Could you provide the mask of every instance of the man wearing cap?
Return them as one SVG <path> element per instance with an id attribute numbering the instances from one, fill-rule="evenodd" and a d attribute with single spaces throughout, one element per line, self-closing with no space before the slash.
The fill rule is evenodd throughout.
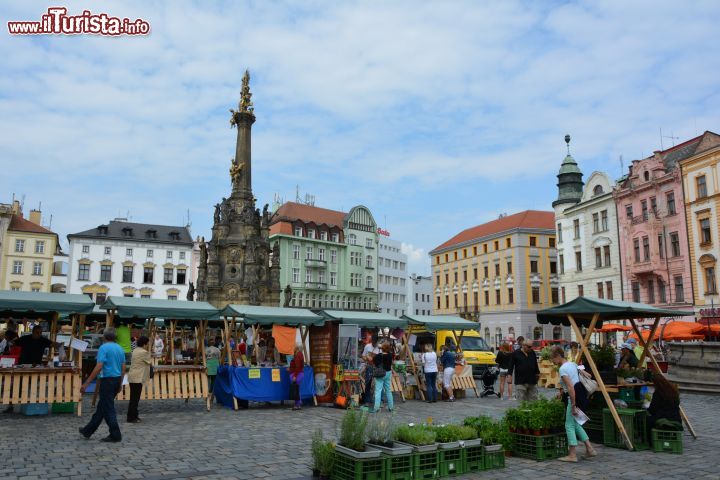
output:
<path id="1" fill-rule="evenodd" d="M 639 360 L 644 352 L 644 348 L 639 345 L 638 341 L 634 338 L 628 338 L 627 342 L 632 348 L 635 357 Z M 644 357 L 642 365 L 642 368 L 646 368 L 648 359 Z"/>
<path id="2" fill-rule="evenodd" d="M 623 343 L 621 346 L 621 354 L 620 359 L 618 364 L 618 368 L 628 369 L 631 368 L 636 368 L 638 365 L 638 360 L 633 351 L 632 345 L 629 343 Z"/>

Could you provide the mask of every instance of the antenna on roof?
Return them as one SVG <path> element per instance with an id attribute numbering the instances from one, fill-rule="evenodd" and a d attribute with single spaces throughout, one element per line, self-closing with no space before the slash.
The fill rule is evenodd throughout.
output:
<path id="1" fill-rule="evenodd" d="M 622 176 L 624 173 L 624 163 L 623 156 L 621 153 L 619 156 L 619 161 L 621 168 L 620 176 Z"/>
<path id="2" fill-rule="evenodd" d="M 190 228 L 192 224 L 190 218 L 190 211 L 191 210 L 187 209 L 187 217 L 186 228 L 190 229 Z"/>
<path id="3" fill-rule="evenodd" d="M 274 194 L 273 203 L 273 211 L 277 211 L 285 202 L 283 198 L 277 193 Z"/>
<path id="4" fill-rule="evenodd" d="M 297 183 L 296 185 L 296 203 L 301 203 L 299 190 L 299 186 Z"/>
<path id="5" fill-rule="evenodd" d="M 672 145 L 674 148 L 675 144 L 675 140 L 679 140 L 679 137 L 675 137 L 673 132 L 668 136 L 664 136 L 662 132 L 662 128 L 660 128 L 660 132 L 661 150 L 664 150 L 663 143 L 663 138 L 671 139 Z"/>

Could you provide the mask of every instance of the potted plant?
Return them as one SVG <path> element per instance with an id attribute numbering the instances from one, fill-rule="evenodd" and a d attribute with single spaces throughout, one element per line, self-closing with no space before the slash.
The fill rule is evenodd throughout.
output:
<path id="1" fill-rule="evenodd" d="M 505 420 L 508 426 L 509 431 L 513 433 L 519 432 L 519 423 L 520 419 L 519 418 L 520 414 L 518 409 L 514 408 L 511 408 L 506 411 Z M 484 437 L 481 432 L 481 437 L 484 438 Z"/>
<path id="2" fill-rule="evenodd" d="M 395 428 L 390 417 L 376 414 L 369 420 L 367 430 L 368 446 L 372 449 L 377 449 L 388 455 L 394 456 L 403 455 L 412 453 L 412 446 L 401 445 L 395 441 Z"/>
<path id="3" fill-rule="evenodd" d="M 322 431 L 319 429 L 313 433 L 311 441 L 311 452 L 313 460 L 313 466 L 312 470 L 313 478 L 315 479 L 319 478 L 320 474 L 321 451 L 324 441 Z"/>
<path id="4" fill-rule="evenodd" d="M 368 419 L 368 414 L 352 408 L 347 410 L 340 424 L 339 440 L 335 450 L 351 457 L 362 459 L 379 457 L 381 452 L 375 449 L 369 451 L 365 448 Z"/>
<path id="5" fill-rule="evenodd" d="M 436 434 L 432 427 L 421 425 L 408 424 L 410 425 L 403 425 L 397 428 L 395 434 L 397 441 L 414 446 L 413 450 L 417 452 L 429 452 L 437 449 L 436 438 Z"/>
<path id="6" fill-rule="evenodd" d="M 546 427 L 545 414 L 544 409 L 542 404 L 538 404 L 538 405 L 531 409 L 528 418 L 528 429 L 532 435 L 539 436 L 542 434 L 542 430 Z"/>
<path id="7" fill-rule="evenodd" d="M 590 352 L 591 356 L 599 371 L 603 383 L 608 384 L 614 384 L 618 381 L 614 370 L 616 359 L 616 353 L 615 348 L 611 345 L 606 344 L 606 345 L 593 347 Z"/>
<path id="8" fill-rule="evenodd" d="M 335 447 L 332 442 L 325 441 L 322 442 L 318 451 L 318 458 L 319 480 L 329 480 L 334 468 L 335 460 Z"/>

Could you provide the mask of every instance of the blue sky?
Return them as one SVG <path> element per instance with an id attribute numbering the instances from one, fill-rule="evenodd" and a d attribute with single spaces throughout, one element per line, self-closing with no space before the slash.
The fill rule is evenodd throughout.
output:
<path id="1" fill-rule="evenodd" d="M 683 141 L 707 130 L 720 131 L 720 29 L 720 2 L 628 1 L 578 2 L 503 2 L 455 2 L 63 2 L 74 15 L 87 8 L 96 13 L 147 20 L 152 26 L 150 36 L 109 38 L 88 36 L 0 37 L 2 72 L 0 76 L 0 203 L 24 194 L 28 209 L 40 204 L 60 236 L 90 228 L 127 213 L 138 223 L 182 224 L 189 208 L 193 235 L 209 236 L 213 204 L 229 192 L 228 166 L 234 152 L 235 132 L 229 128 L 229 109 L 237 106 L 243 69 L 250 68 L 257 120 L 253 130 L 253 181 L 258 204 L 271 203 L 275 193 L 292 201 L 296 190 L 315 195 L 317 206 L 346 210 L 359 203 L 369 207 L 380 225 L 405 244 L 413 271 L 429 274 L 428 251 L 462 229 L 527 208 L 549 209 L 556 194 L 555 175 L 565 153 L 564 134 L 572 134 L 572 151 L 587 178 L 594 169 L 620 176 L 620 154 L 627 163 L 660 148 L 660 130 Z M 3 29 L 8 20 L 37 20 L 51 3 L 19 1 L 0 5 Z"/>

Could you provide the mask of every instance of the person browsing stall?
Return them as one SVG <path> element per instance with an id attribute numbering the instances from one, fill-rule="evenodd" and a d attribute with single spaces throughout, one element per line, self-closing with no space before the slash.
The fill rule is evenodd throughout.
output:
<path id="1" fill-rule="evenodd" d="M 150 376 L 151 356 L 147 349 L 149 341 L 148 337 L 144 336 L 140 336 L 136 342 L 136 347 L 133 351 L 131 365 L 128 372 L 128 379 L 130 391 L 130 400 L 127 412 L 127 422 L 132 423 L 137 423 L 141 421 L 139 417 L 138 406 L 143 386 L 148 381 Z"/>
<path id="2" fill-rule="evenodd" d="M 495 361 L 499 367 L 499 376 L 500 380 L 499 389 L 499 397 L 502 398 L 512 398 L 512 376 L 509 372 L 512 364 L 512 348 L 510 343 L 504 343 L 500 348 L 496 356 Z M 507 384 L 508 396 L 504 397 L 504 390 L 506 382 Z"/>
<path id="3" fill-rule="evenodd" d="M 304 377 L 304 369 L 305 363 L 302 345 L 297 344 L 294 349 L 294 355 L 288 368 L 288 372 L 290 376 L 293 391 L 294 403 L 293 410 L 300 410 L 302 407 L 302 402 L 300 390 L 301 390 L 301 383 Z"/>
<path id="4" fill-rule="evenodd" d="M 392 347 L 390 343 L 386 342 L 382 344 L 381 352 L 374 356 L 373 361 L 376 371 L 381 373 L 375 373 L 375 395 L 373 412 L 379 411 L 382 393 L 385 392 L 388 408 L 391 413 L 394 408 L 394 401 L 391 389 L 392 373 L 392 355 L 391 353 Z M 383 371 L 384 375 L 380 376 Z"/>
<path id="5" fill-rule="evenodd" d="M 454 351 L 454 344 L 448 343 L 442 347 L 442 352 L 440 362 L 443 368 L 443 386 L 448 396 L 448 401 L 451 402 L 455 401 L 452 385 L 452 379 L 455 373 L 456 355 Z"/>
<path id="6" fill-rule="evenodd" d="M 672 422 L 677 424 L 678 430 L 682 430 L 682 421 L 680 413 L 680 399 L 677 386 L 668 381 L 663 374 L 657 374 L 653 376 L 654 390 L 650 404 L 648 408 L 647 427 L 648 436 L 653 428 L 659 428 L 655 425 L 661 420 L 668 422 Z"/>
<path id="7" fill-rule="evenodd" d="M 437 385 L 438 363 L 437 354 L 434 352 L 432 344 L 425 344 L 424 352 L 422 355 L 422 361 L 425 378 L 427 394 L 426 403 L 436 403 L 438 394 Z"/>
<path id="8" fill-rule="evenodd" d="M 517 399 L 521 401 L 530 401 L 537 400 L 538 396 L 537 385 L 540 375 L 536 353 L 532 349 L 532 345 L 531 341 L 527 340 L 522 343 L 521 349 L 517 350 L 512 353 L 512 362 L 508 374 L 512 376 L 514 372 L 515 378 L 514 380 Z"/>

